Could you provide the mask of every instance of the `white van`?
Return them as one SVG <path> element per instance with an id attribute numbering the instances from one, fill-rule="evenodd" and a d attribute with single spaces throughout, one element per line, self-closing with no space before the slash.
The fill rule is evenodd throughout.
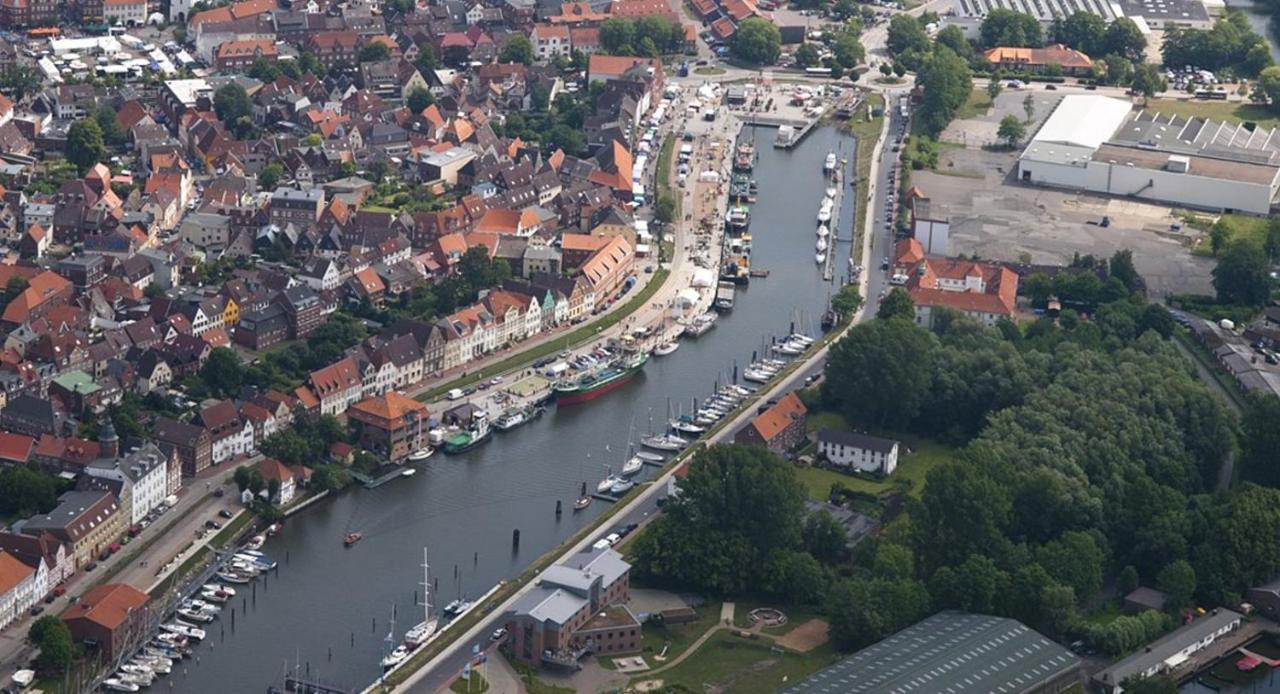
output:
<path id="1" fill-rule="evenodd" d="M 448 391 L 447 396 L 448 400 L 453 401 L 461 399 L 464 395 L 463 390 L 455 388 Z"/>

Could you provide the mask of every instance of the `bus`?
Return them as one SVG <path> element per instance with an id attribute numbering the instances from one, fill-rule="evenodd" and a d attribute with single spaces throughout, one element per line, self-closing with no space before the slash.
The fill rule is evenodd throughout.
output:
<path id="1" fill-rule="evenodd" d="M 805 74 L 816 77 L 832 77 L 833 72 L 831 68 L 821 67 L 809 67 L 805 69 Z"/>

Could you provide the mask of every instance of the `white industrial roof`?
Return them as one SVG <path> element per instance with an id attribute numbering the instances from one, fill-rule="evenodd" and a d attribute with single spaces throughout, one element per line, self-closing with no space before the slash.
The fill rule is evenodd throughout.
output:
<path id="1" fill-rule="evenodd" d="M 1132 108 L 1131 102 L 1103 96 L 1090 94 L 1065 96 L 1034 137 L 1032 143 L 1053 143 L 1092 148 L 1096 148 L 1112 137 L 1128 116 Z"/>

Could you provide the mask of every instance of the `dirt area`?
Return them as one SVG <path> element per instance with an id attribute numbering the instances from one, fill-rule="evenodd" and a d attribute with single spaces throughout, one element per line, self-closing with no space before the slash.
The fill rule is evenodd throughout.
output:
<path id="1" fill-rule="evenodd" d="M 778 645 L 797 652 L 804 653 L 824 644 L 829 640 L 829 625 L 827 621 L 819 619 L 812 619 L 794 628 L 794 629 L 775 641 Z"/>

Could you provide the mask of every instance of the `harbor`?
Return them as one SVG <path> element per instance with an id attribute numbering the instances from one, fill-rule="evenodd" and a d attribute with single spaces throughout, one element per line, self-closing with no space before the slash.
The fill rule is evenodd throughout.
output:
<path id="1" fill-rule="evenodd" d="M 361 688 L 378 677 L 393 604 L 400 615 L 421 614 L 421 547 L 430 546 L 434 603 L 475 599 L 592 521 L 609 506 L 599 499 L 574 513 L 574 502 L 606 479 L 605 465 L 619 471 L 634 457 L 628 439 L 648 435 L 650 413 L 656 429 L 669 430 L 668 402 L 687 411 L 733 381 L 736 361 L 740 384 L 751 362 L 771 336 L 788 336 L 798 315 L 817 316 L 824 310 L 830 287 L 813 268 L 813 226 L 795 223 L 797 209 L 816 210 L 825 193 L 824 158 L 832 150 L 852 151 L 851 140 L 831 128 L 818 128 L 794 149 L 772 149 L 773 128 L 747 127 L 740 137 L 759 141 L 751 177 L 757 181 L 757 201 L 749 207 L 752 259 L 773 271 L 768 281 L 734 286 L 734 306 L 695 339 L 678 339 L 676 349 L 662 356 L 655 345 L 708 314 L 719 289 L 721 231 L 715 223 L 697 235 L 690 250 L 712 276 L 709 286 L 685 295 L 694 301 L 680 311 L 694 320 L 680 325 L 664 305 L 661 320 L 638 323 L 631 328 L 654 328 L 649 340 L 655 351 L 640 370 L 610 392 L 577 405 L 548 407 L 545 413 L 510 430 L 490 433 L 482 445 L 424 461 L 414 476 L 392 484 L 338 495 L 291 519 L 271 544 L 271 555 L 285 558 L 231 633 L 205 640 L 174 686 L 194 692 L 256 691 L 281 682 L 283 672 L 297 665 L 333 686 Z M 695 181 L 708 166 L 729 166 L 730 151 L 715 157 L 712 141 L 734 142 L 735 123 L 693 123 Z M 496 418 L 517 401 L 493 409 L 490 399 L 512 388 L 530 400 L 553 386 L 544 373 L 538 382 L 500 384 L 466 400 L 428 404 L 434 416 L 470 401 Z M 727 203 L 729 187 L 723 179 L 689 186 L 688 196 L 702 196 L 706 211 Z M 635 481 L 641 485 L 658 469 L 643 458 Z M 348 548 L 337 540 L 356 530 L 363 538 Z M 853 210 L 844 200 L 837 215 L 847 227 Z M 714 218 L 721 222 L 728 206 L 720 206 Z M 574 356 L 595 347 L 565 350 Z M 692 216 L 703 208 L 685 205 Z"/>

